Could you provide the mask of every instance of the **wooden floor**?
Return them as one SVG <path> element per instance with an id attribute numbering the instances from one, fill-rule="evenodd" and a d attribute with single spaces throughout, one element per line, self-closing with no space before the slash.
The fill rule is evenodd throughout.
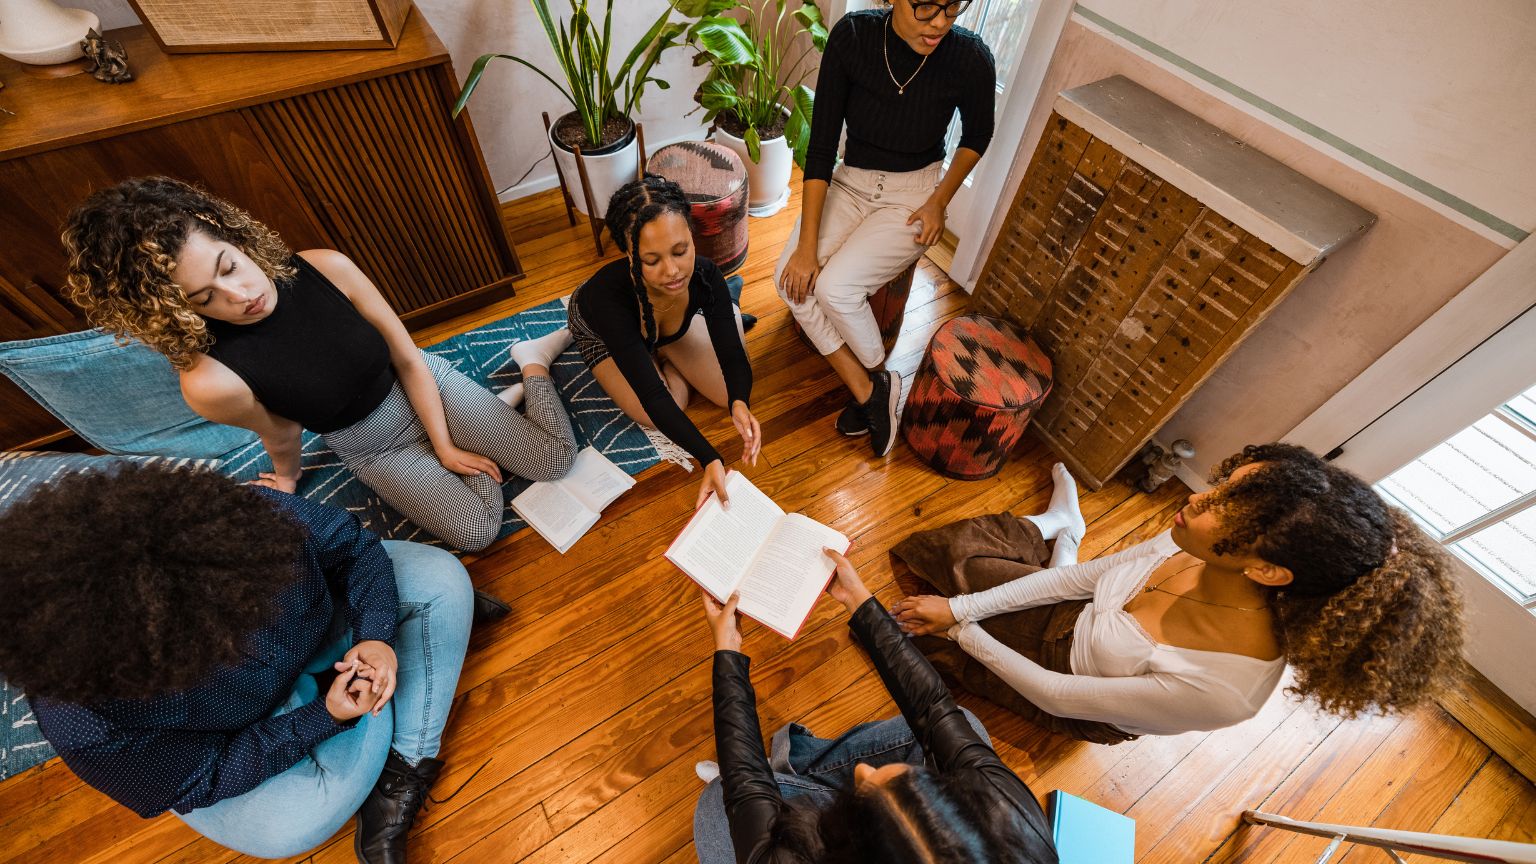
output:
<path id="1" fill-rule="evenodd" d="M 590 534 L 563 557 L 526 530 L 469 562 L 474 582 L 513 604 L 512 617 L 473 636 L 443 754 L 449 766 L 434 791 L 453 798 L 426 811 L 410 843 L 414 862 L 692 862 L 691 817 L 700 786 L 693 764 L 713 756 L 709 685 L 711 647 L 695 587 L 660 556 L 689 515 L 698 477 L 666 464 L 648 470 Z M 1313 861 L 1325 841 L 1238 826 L 1240 810 L 1259 806 L 1291 817 L 1536 841 L 1536 790 L 1438 707 L 1401 718 L 1341 722 L 1277 698 L 1248 723 L 1218 732 L 1145 739 L 1111 748 L 1057 738 L 970 697 L 961 698 L 986 723 L 1003 758 L 1041 795 L 1061 788 L 1136 817 L 1138 861 L 1164 863 Z M 756 372 L 754 403 L 767 443 L 751 478 L 782 505 L 835 526 L 852 537 L 854 561 L 883 602 L 897 599 L 887 548 L 914 530 L 970 515 L 1041 510 L 1049 495 L 1049 454 L 1032 441 L 995 478 L 977 482 L 948 481 L 920 464 L 900 442 L 889 458 L 873 459 L 865 439 L 843 440 L 831 427 L 843 399 L 828 370 L 787 328 L 788 314 L 768 286 L 773 263 L 791 228 L 799 198 L 775 218 L 753 221 L 743 307 L 761 320 L 747 339 Z M 0 784 L 0 862 L 231 862 L 248 860 L 202 839 L 169 815 L 145 822 L 78 782 L 57 760 Z M 895 712 L 864 654 L 851 644 L 838 606 L 824 601 L 793 644 L 748 622 L 744 650 L 751 655 L 764 730 L 795 719 L 824 734 Z M 556 192 L 509 205 L 506 217 L 528 274 L 516 298 L 421 334 L 424 343 L 567 293 L 598 266 L 585 225 L 568 228 Z M 1176 482 L 1148 497 L 1117 481 L 1082 498 L 1090 527 L 1081 551 L 1085 559 L 1138 542 L 1165 528 L 1185 491 Z M 893 367 L 910 374 L 935 326 L 967 308 L 963 293 L 926 261 L 913 294 Z M 728 458 L 741 447 L 722 412 L 696 408 L 690 413 Z M 352 834 L 349 827 L 304 861 L 351 862 Z M 1386 859 L 1375 850 L 1356 849 L 1341 858 L 1349 863 Z"/>

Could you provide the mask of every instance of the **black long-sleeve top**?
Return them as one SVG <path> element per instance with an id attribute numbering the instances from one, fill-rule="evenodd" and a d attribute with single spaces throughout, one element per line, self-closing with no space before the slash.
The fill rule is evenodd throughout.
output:
<path id="1" fill-rule="evenodd" d="M 647 341 L 627 258 L 606 264 L 576 290 L 572 299 L 583 319 L 600 338 L 657 429 L 704 465 L 722 457 L 672 399 L 652 357 L 652 352 L 683 337 L 697 312 L 702 314 L 727 387 L 728 406 L 739 400 L 750 406 L 752 370 L 738 330 L 736 314 L 724 276 L 714 262 L 699 255 L 689 285 L 687 303 L 682 326 L 675 333 L 661 334 L 653 343 Z"/>
<path id="2" fill-rule="evenodd" d="M 960 111 L 962 134 L 958 146 L 983 154 L 993 134 L 996 77 L 993 55 L 976 33 L 954 26 L 923 64 L 923 58 L 896 35 L 888 23 L 889 10 L 866 10 L 845 14 L 831 30 L 819 68 L 804 179 L 830 181 L 844 124 L 848 127 L 844 163 L 852 167 L 893 172 L 914 171 L 943 158 L 945 137 L 955 110 Z M 910 83 L 899 94 L 895 80 Z"/>
<path id="3" fill-rule="evenodd" d="M 307 536 L 294 564 L 294 581 L 277 595 L 273 622 L 249 635 L 241 663 L 217 670 L 206 683 L 184 691 L 145 700 L 116 700 L 86 706 L 36 698 L 31 701 L 41 730 L 76 776 L 146 819 L 169 810 L 186 813 L 250 791 L 264 781 L 292 767 L 321 742 L 357 723 L 335 721 L 326 708 L 324 691 L 305 705 L 276 717 L 267 716 L 286 700 L 303 669 L 328 634 L 335 610 L 343 609 L 355 640 L 394 641 L 399 606 L 392 564 L 377 537 L 346 511 L 268 489 L 256 489 L 303 526 Z"/>
<path id="4" fill-rule="evenodd" d="M 981 774 L 996 793 L 991 806 L 1013 808 L 1032 829 L 1024 851 L 1036 864 L 1056 864 L 1058 859 L 1045 816 L 1029 787 L 1004 765 L 988 742 L 975 733 L 934 669 L 874 598 L 869 599 L 851 616 L 850 629 L 869 654 L 876 669 L 935 770 L 946 776 L 969 771 Z M 749 675 L 749 658 L 735 651 L 716 651 L 713 670 L 715 733 L 727 817 L 737 861 L 746 864 L 788 864 L 799 859 L 773 845 L 774 829 L 785 808 L 772 770 L 764 754 L 754 694 Z"/>

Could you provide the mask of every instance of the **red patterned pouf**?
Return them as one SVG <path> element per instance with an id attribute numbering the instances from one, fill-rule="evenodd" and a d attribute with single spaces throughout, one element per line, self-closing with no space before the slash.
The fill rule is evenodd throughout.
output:
<path id="1" fill-rule="evenodd" d="M 687 141 L 661 147 L 647 159 L 646 170 L 677 183 L 684 191 L 691 205 L 693 221 L 693 235 L 697 253 L 714 261 L 723 272 L 728 274 L 739 268 L 745 260 L 748 246 L 747 208 L 748 194 L 747 172 L 741 158 L 729 148 L 712 142 Z"/>
<path id="2" fill-rule="evenodd" d="M 943 323 L 930 342 L 912 384 L 901 421 L 902 435 L 915 453 L 941 474 L 958 479 L 983 479 L 998 474 L 1037 409 L 1051 390 L 1052 363 L 1035 342 L 1012 324 L 987 316 L 967 315 Z"/>

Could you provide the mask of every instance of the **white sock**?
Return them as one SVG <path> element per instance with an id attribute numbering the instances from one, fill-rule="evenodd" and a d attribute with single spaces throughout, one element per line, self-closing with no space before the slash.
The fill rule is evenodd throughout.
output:
<path id="1" fill-rule="evenodd" d="M 511 348 L 512 359 L 522 368 L 531 365 L 553 366 L 556 359 L 571 343 L 573 336 L 568 328 L 562 328 L 551 333 L 535 339 L 528 339 L 515 343 Z"/>
<path id="2" fill-rule="evenodd" d="M 698 777 L 707 784 L 711 782 L 721 774 L 717 762 L 710 760 L 702 760 L 696 763 L 695 770 Z"/>
<path id="3" fill-rule="evenodd" d="M 524 385 L 521 383 L 515 383 L 496 394 L 498 399 L 512 407 L 516 407 L 522 402 L 524 395 Z"/>
<path id="4" fill-rule="evenodd" d="M 1054 488 L 1048 510 L 1041 514 L 1022 517 L 1034 523 L 1040 529 L 1043 539 L 1049 541 L 1055 539 L 1064 531 L 1074 533 L 1080 538 L 1085 534 L 1086 525 L 1079 508 L 1075 480 L 1062 462 L 1052 466 Z"/>
<path id="5" fill-rule="evenodd" d="M 1078 549 L 1083 535 L 1072 530 L 1062 530 L 1056 537 L 1051 557 L 1047 566 L 1053 568 L 1066 566 L 1078 563 Z"/>

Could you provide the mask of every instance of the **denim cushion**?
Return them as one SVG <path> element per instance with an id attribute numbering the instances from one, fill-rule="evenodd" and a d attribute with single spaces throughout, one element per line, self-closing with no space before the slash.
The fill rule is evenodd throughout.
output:
<path id="1" fill-rule="evenodd" d="M 255 434 L 244 429 L 213 423 L 195 415 L 182 399 L 177 375 L 168 360 L 140 342 L 119 345 L 113 336 L 95 329 L 79 332 L 0 344 L 0 371 L 73 431 L 99 449 L 115 454 L 215 458 L 257 440 Z"/>

